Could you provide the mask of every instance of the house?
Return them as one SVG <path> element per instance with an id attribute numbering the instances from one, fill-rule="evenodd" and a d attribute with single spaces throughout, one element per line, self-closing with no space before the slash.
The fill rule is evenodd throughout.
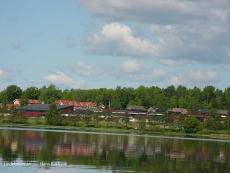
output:
<path id="1" fill-rule="evenodd" d="M 64 100 L 58 100 L 54 102 L 60 105 L 70 105 L 74 106 L 74 109 L 86 109 L 95 108 L 97 107 L 96 103 L 90 102 L 79 102 Z"/>
<path id="2" fill-rule="evenodd" d="M 46 113 L 49 108 L 50 104 L 30 104 L 32 105 L 23 106 L 24 111 L 25 110 L 27 118 L 28 117 L 34 117 L 41 116 L 45 116 Z M 67 114 L 68 113 L 73 111 L 73 106 L 71 105 L 60 105 L 56 104 L 56 106 L 58 110 L 59 111 L 63 110 L 62 111 Z"/>
<path id="3" fill-rule="evenodd" d="M 0 107 L 3 107 L 5 105 L 7 109 L 10 109 L 12 106 L 19 107 L 21 106 L 19 104 L 0 104 Z"/>
<path id="4" fill-rule="evenodd" d="M 188 109 L 178 108 L 174 108 L 172 109 L 168 109 L 168 114 L 173 114 L 171 113 L 178 114 L 184 114 L 184 115 L 188 113 L 187 110 Z"/>
<path id="5" fill-rule="evenodd" d="M 201 109 L 198 111 L 198 115 L 206 115 L 208 111 L 207 109 Z"/>
<path id="6" fill-rule="evenodd" d="M 42 102 L 39 100 L 32 99 L 28 99 L 27 102 L 29 104 L 38 104 Z M 21 99 L 16 99 L 13 101 L 14 105 L 20 105 L 21 101 Z"/>
<path id="7" fill-rule="evenodd" d="M 144 110 L 143 106 L 130 105 L 126 108 L 130 111 L 133 110 L 137 111 L 135 110 L 141 111 L 145 111 L 145 108 Z"/>
<path id="8" fill-rule="evenodd" d="M 227 110 L 217 110 L 217 113 L 221 115 L 222 118 L 225 118 L 227 116 L 228 112 Z"/>

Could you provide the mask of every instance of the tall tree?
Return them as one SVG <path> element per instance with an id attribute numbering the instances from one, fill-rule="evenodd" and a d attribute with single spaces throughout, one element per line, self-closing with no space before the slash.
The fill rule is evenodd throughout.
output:
<path id="1" fill-rule="evenodd" d="M 33 86 L 34 87 L 29 87 L 23 92 L 27 95 L 28 99 L 36 99 L 37 100 L 39 98 L 40 92 L 38 88 Z"/>
<path id="2" fill-rule="evenodd" d="M 40 100 L 45 102 L 45 103 L 49 104 L 55 101 L 55 100 L 59 100 L 61 97 L 61 90 L 57 89 L 57 88 L 54 84 L 50 84 L 48 87 L 44 86 L 40 89 L 40 93 L 41 93 L 39 98 Z"/>
<path id="3" fill-rule="evenodd" d="M 47 111 L 45 115 L 45 123 L 48 125 L 53 125 L 55 124 L 54 120 L 55 122 L 55 118 L 54 118 L 57 114 L 58 116 L 58 110 L 55 103 L 51 103 L 48 110 Z"/>
<path id="4" fill-rule="evenodd" d="M 20 98 L 21 98 L 22 93 L 22 89 L 16 85 L 10 85 L 4 90 L 3 91 L 3 103 L 13 103 L 14 100 Z"/>
<path id="5" fill-rule="evenodd" d="M 83 122 L 87 123 L 86 124 L 86 126 L 90 126 L 89 125 L 92 119 L 92 111 L 88 109 L 84 112 L 86 113 L 83 115 Z"/>

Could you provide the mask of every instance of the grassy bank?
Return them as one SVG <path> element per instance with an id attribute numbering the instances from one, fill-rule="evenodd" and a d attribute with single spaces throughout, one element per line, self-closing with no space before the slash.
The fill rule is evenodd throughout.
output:
<path id="1" fill-rule="evenodd" d="M 80 131 L 95 132 L 115 133 L 122 134 L 133 134 L 144 135 L 161 136 L 178 137 L 195 138 L 216 139 L 226 140 L 230 140 L 230 136 L 229 133 L 221 131 L 217 132 L 209 132 L 204 130 L 194 134 L 187 134 L 177 129 L 173 129 L 167 128 L 166 129 L 158 127 L 151 128 L 144 130 L 135 130 L 135 126 L 137 125 L 137 122 L 129 122 L 128 127 L 128 129 L 124 123 L 108 123 L 104 121 L 100 122 L 99 126 L 95 128 L 95 124 L 92 123 L 87 126 L 84 122 L 79 122 L 74 126 L 63 126 L 45 125 L 44 119 L 43 118 L 38 121 L 36 118 L 28 118 L 28 123 L 26 124 L 12 124 L 6 121 L 8 117 L 2 117 L 0 125 L 0 127 L 7 127 L 14 128 L 16 127 L 32 129 L 41 129 L 62 130 Z"/>

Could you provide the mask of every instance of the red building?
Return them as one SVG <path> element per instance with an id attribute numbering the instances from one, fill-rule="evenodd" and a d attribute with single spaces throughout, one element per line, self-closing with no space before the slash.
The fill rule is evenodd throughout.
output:
<path id="1" fill-rule="evenodd" d="M 33 105 L 24 106 L 23 109 L 25 110 L 27 118 L 28 117 L 34 117 L 41 116 L 45 116 L 46 113 L 49 108 L 50 104 L 31 104 Z M 56 106 L 59 112 L 60 111 L 62 110 L 65 114 L 70 112 L 73 111 L 73 107 L 75 106 L 69 105 L 59 105 L 57 104 Z"/>

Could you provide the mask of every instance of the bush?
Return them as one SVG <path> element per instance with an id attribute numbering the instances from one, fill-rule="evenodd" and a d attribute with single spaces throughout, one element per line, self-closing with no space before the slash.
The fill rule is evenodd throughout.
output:
<path id="1" fill-rule="evenodd" d="M 210 133 L 210 131 L 204 130 L 197 133 L 200 133 L 198 134 L 209 135 Z"/>
<path id="2" fill-rule="evenodd" d="M 151 126 L 147 129 L 151 132 L 164 132 L 165 130 L 166 129 L 156 126 Z"/>
<path id="3" fill-rule="evenodd" d="M 184 132 L 188 134 L 189 133 L 198 133 L 196 132 L 200 131 L 201 127 L 201 124 L 199 120 L 198 120 L 194 117 L 188 117 L 184 122 Z"/>

